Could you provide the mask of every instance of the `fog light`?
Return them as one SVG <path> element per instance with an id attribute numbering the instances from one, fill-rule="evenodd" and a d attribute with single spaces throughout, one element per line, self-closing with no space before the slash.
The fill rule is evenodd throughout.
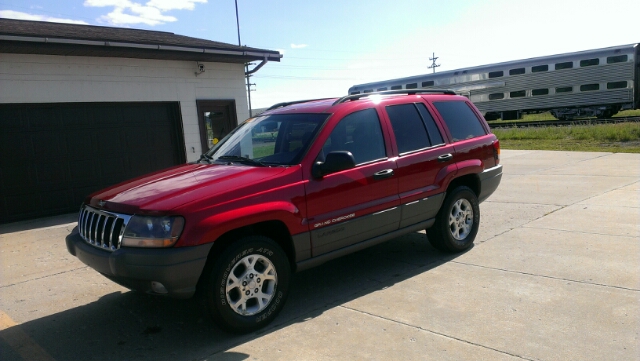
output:
<path id="1" fill-rule="evenodd" d="M 168 292 L 164 285 L 159 282 L 153 281 L 151 283 L 152 291 L 159 294 L 167 294 Z"/>

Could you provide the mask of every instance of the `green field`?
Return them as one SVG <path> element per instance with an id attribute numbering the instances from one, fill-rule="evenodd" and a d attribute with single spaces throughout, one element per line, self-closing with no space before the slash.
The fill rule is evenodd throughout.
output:
<path id="1" fill-rule="evenodd" d="M 592 151 L 640 153 L 640 122 L 629 122 L 631 123 L 592 125 L 576 125 L 556 127 L 541 127 L 519 128 L 493 129 L 493 133 L 497 135 L 502 149 L 525 149 L 579 151 Z"/>
<path id="2" fill-rule="evenodd" d="M 487 122 L 490 124 L 505 122 L 533 121 L 554 120 L 558 120 L 548 112 L 533 114 L 525 114 L 521 119 L 504 121 L 500 119 Z M 640 116 L 640 108 L 635 110 L 627 110 L 618 112 L 613 118 L 626 117 Z M 589 119 L 588 117 L 584 119 Z"/>

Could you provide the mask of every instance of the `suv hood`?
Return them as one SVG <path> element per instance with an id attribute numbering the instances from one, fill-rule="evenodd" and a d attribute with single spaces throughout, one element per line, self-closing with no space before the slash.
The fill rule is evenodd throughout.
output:
<path id="1" fill-rule="evenodd" d="M 128 214 L 141 213 L 149 214 L 166 212 L 187 203 L 197 200 L 202 200 L 203 196 L 210 198 L 261 182 L 282 172 L 286 169 L 282 167 L 258 167 L 228 164 L 186 164 L 147 175 L 124 182 L 91 194 L 85 202 L 98 209 Z"/>

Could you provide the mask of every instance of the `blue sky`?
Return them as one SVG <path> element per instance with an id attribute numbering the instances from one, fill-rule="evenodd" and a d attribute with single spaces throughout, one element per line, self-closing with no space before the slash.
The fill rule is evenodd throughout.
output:
<path id="1" fill-rule="evenodd" d="M 261 108 L 283 101 L 345 95 L 349 87 L 355 84 L 400 77 L 431 73 L 429 57 L 435 52 L 442 71 L 512 60 L 640 42 L 639 22 L 640 0 L 579 1 L 573 0 L 492 0 L 476 1 L 458 0 L 422 1 L 406 0 L 320 0 L 238 0 L 241 40 L 243 45 L 279 51 L 284 55 L 280 63 L 271 62 L 258 71 L 252 79 L 256 86 L 251 94 L 253 108 Z M 234 0 L 0 0 L 0 17 L 126 27 L 172 32 L 178 34 L 237 44 L 235 5 Z"/>

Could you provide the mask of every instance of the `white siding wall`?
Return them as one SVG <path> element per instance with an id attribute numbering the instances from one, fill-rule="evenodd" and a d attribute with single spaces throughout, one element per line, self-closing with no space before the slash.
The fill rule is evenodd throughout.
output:
<path id="1" fill-rule="evenodd" d="M 200 135 L 196 104 L 196 100 L 235 99 L 238 120 L 242 121 L 249 117 L 244 80 L 244 64 L 234 64 L 205 62 L 205 72 L 195 77 L 196 61 L 178 61 L 114 58 L 58 56 L 23 54 L 9 54 L 1 53 L 0 58 L 0 103 L 45 103 L 68 102 L 122 102 L 145 101 L 180 101 L 184 131 L 187 161 L 198 159 L 201 150 Z"/>

